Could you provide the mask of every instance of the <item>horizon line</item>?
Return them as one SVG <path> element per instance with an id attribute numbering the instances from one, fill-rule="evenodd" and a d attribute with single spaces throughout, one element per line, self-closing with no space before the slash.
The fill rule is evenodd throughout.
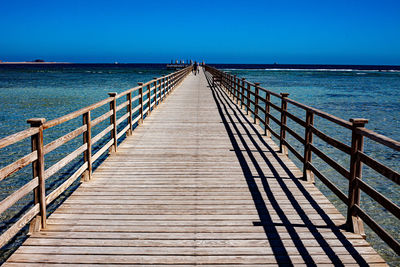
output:
<path id="1" fill-rule="evenodd" d="M 218 65 L 216 64 L 225 65 L 275 65 L 279 66 L 286 65 L 295 65 L 314 66 L 318 65 L 319 66 L 389 66 L 400 67 L 400 64 L 358 64 L 350 63 L 352 64 L 336 63 L 332 63 L 334 64 L 328 63 L 275 63 L 277 62 L 271 63 L 233 63 L 213 62 L 209 62 L 205 64 L 209 64 Z M 169 62 L 66 62 L 50 61 L 46 62 L 20 61 L 0 61 L 0 65 L 2 64 L 6 65 L 10 64 L 27 64 L 38 65 L 42 64 L 44 65 L 49 64 L 47 65 L 54 64 L 111 64 L 115 65 L 122 64 L 172 64 Z M 186 62 L 182 64 L 187 64 Z M 175 64 L 177 63 L 172 63 Z"/>

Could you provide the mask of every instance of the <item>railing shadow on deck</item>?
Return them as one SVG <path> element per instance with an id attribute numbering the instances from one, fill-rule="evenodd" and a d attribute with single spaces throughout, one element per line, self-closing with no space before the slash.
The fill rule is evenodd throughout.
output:
<path id="1" fill-rule="evenodd" d="M 230 139 L 246 179 L 247 184 L 259 216 L 261 222 L 254 222 L 254 226 L 262 226 L 273 251 L 278 264 L 287 264 L 292 262 L 276 227 L 281 226 L 285 227 L 301 257 L 308 266 L 313 266 L 316 264 L 294 227 L 303 227 L 307 228 L 319 245 L 335 266 L 342 266 L 344 265 L 331 247 L 318 230 L 320 228 L 329 228 L 335 236 L 354 259 L 357 264 L 364 265 L 368 264 L 341 231 L 341 227 L 336 225 L 299 181 L 282 160 L 279 154 L 270 146 L 266 143 L 264 138 L 254 126 L 249 119 L 220 86 L 213 82 L 211 77 L 206 74 L 207 79 L 220 115 Z M 266 163 L 284 192 L 284 193 L 304 224 L 292 224 L 277 200 L 268 182 L 269 179 L 264 173 L 255 157 L 255 153 L 261 156 L 265 164 Z M 265 147 L 273 158 L 285 172 L 292 181 L 326 224 L 327 225 L 315 225 L 308 216 L 278 173 L 275 166 L 265 153 Z M 282 223 L 274 223 L 261 193 L 265 193 L 274 210 L 278 216 Z M 244 137 L 250 140 L 251 144 L 256 147 L 256 152 L 251 151 Z M 256 170 L 258 176 L 254 176 L 250 168 L 252 165 Z M 261 189 L 257 184 L 255 179 L 260 179 L 262 185 Z M 241 126 L 245 133 L 241 133 L 238 126 Z M 246 160 L 246 154 L 251 161 Z M 240 146 L 245 147 L 245 152 Z M 262 148 L 258 142 L 264 146 Z"/>

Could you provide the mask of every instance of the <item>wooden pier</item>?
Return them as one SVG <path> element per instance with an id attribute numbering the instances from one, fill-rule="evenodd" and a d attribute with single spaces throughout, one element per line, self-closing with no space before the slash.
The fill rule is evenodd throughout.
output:
<path id="1" fill-rule="evenodd" d="M 83 127 L 80 131 L 49 144 L 18 166 L 34 163 L 34 187 L 37 193 L 36 204 L 14 228 L 0 238 L 1 246 L 20 228 L 31 220 L 32 234 L 3 266 L 40 266 L 155 265 L 209 266 L 220 265 L 230 266 L 323 265 L 357 265 L 386 266 L 385 262 L 364 239 L 361 232 L 349 227 L 349 222 L 310 181 L 308 169 L 300 170 L 287 156 L 286 147 L 273 142 L 249 112 L 251 98 L 244 100 L 244 81 L 240 80 L 241 87 L 232 86 L 238 82 L 210 67 L 196 75 L 190 74 L 190 67 L 171 75 L 157 79 L 118 95 L 114 94 L 105 100 L 71 115 L 49 122 L 37 121 L 34 129 L 1 141 L 0 148 L 13 141 L 31 136 L 39 145 L 33 145 L 33 154 L 40 145 L 43 130 L 77 116 L 83 116 Z M 90 147 L 106 133 L 93 137 L 89 134 L 84 135 L 84 148 L 75 152 L 76 156 L 84 154 L 85 164 L 56 191 L 46 195 L 39 189 L 48 175 L 65 162 L 45 170 L 38 165 L 46 152 L 85 132 L 100 121 L 108 118 L 112 120 L 109 128 L 113 136 L 103 149 L 93 155 Z M 46 206 L 82 174 L 84 182 L 46 221 Z M 90 111 L 110 102 L 110 112 L 91 121 Z M 92 173 L 92 162 L 109 149 L 113 153 Z M 1 202 L 1 208 L 12 205 L 27 189 L 5 202 Z M 126 107 L 128 116 L 117 119 L 116 111 Z M 124 119 L 128 121 L 127 126 L 118 134 L 117 125 Z M 117 106 L 116 99 L 126 95 L 128 100 Z M 126 139 L 118 146 L 118 139 L 126 133 Z M 1 175 L 11 173 L 9 167 L 8 172 L 1 170 Z M 132 131 L 137 122 L 141 125 Z"/>

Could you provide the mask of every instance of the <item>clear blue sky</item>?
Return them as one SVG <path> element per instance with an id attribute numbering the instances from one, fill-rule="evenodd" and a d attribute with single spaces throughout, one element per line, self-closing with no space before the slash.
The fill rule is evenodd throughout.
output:
<path id="1" fill-rule="evenodd" d="M 107 0 L 85 1 L 65 0 L 39 1 L 0 0 L 0 59 L 7 61 L 20 61 L 41 58 L 48 61 L 89 62 L 168 62 L 172 59 L 203 59 L 207 62 L 220 63 L 311 63 L 350 64 L 400 64 L 400 0 L 357 1 L 349 0 L 300 0 L 248 1 L 204 0 L 188 1 L 172 0 L 168 1 L 150 0 L 135 1 Z"/>

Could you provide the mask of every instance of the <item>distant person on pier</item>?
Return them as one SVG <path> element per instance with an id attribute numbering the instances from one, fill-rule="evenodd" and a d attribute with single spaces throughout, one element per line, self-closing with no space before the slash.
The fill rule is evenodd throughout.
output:
<path id="1" fill-rule="evenodd" d="M 196 61 L 195 61 L 193 65 L 193 71 L 194 75 L 196 75 L 198 70 L 198 65 Z"/>

